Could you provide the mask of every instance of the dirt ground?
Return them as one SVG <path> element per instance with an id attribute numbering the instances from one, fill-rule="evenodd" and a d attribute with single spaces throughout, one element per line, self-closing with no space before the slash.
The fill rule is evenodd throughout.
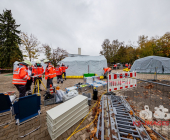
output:
<path id="1" fill-rule="evenodd" d="M 136 112 L 143 109 L 143 106 L 146 104 L 150 106 L 150 110 L 154 111 L 154 107 L 156 107 L 161 103 L 170 110 L 170 106 L 169 88 L 167 89 L 157 86 L 158 87 L 155 86 L 151 89 L 144 88 L 149 84 L 147 83 L 138 81 L 137 87 L 136 89 L 132 89 L 119 91 L 115 92 L 119 95 L 128 96 L 129 98 L 129 102 L 134 108 Z M 43 104 L 43 96 L 41 96 L 42 105 L 41 106 L 41 128 L 35 132 L 22 139 L 23 140 L 49 140 L 51 139 L 48 132 L 46 124 L 46 111 L 58 105 L 60 104 L 57 104 L 45 106 Z M 1 127 L 0 128 L 0 140 L 14 140 L 18 139 L 18 129 L 16 125 L 15 124 L 15 120 L 13 120 L 11 124 Z M 17 90 L 13 84 L 12 86 L 12 75 L 2 74 L 0 74 L 0 93 L 1 93 L 9 91 L 14 91 L 18 98 L 19 94 Z M 35 119 L 25 124 L 21 125 L 20 128 L 21 135 L 29 131 L 39 125 L 39 123 L 38 119 Z M 82 140 L 89 139 L 90 132 L 85 130 L 83 130 L 74 135 L 69 139 L 72 140 Z M 79 82 L 83 82 L 83 79 L 68 79 L 63 83 L 65 84 L 59 84 L 60 89 L 64 90 L 64 92 L 66 87 L 70 87 L 78 83 Z M 55 140 L 66 140 L 80 123 L 80 121 L 79 121 L 59 137 Z M 137 78 L 146 79 L 153 79 L 154 75 L 152 74 L 137 74 Z M 84 127 L 90 123 L 93 119 L 92 114 L 90 114 L 83 124 L 82 123 L 79 129 L 80 129 Z M 169 80 L 170 78 L 169 76 L 161 75 L 159 75 L 159 79 L 165 80 Z M 42 90 L 41 95 L 45 94 L 45 90 L 43 86 L 41 84 L 41 88 Z M 123 72 L 122 70 L 112 70 L 112 73 Z M 6 121 L 9 118 L 2 118 L 0 121 L 1 123 Z M 93 105 L 89 106 L 89 110 L 94 105 L 95 101 L 92 100 L 92 104 Z M 102 90 L 98 92 L 100 96 L 104 91 L 105 90 Z M 55 78 L 52 83 L 57 84 L 57 80 Z M 46 81 L 43 77 L 43 82 L 46 86 Z M 93 130 L 93 124 L 89 129 Z M 92 89 L 87 92 L 92 93 Z M 164 91 L 162 92 L 159 91 Z"/>
<path id="2" fill-rule="evenodd" d="M 169 139 L 170 139 L 170 119 L 167 118 L 168 115 L 170 115 L 170 88 L 169 84 L 170 82 L 168 81 L 157 80 L 157 82 L 161 83 L 163 84 L 160 84 L 145 82 L 138 80 L 137 81 L 137 88 L 132 88 L 124 90 L 116 91 L 117 95 L 123 96 L 122 95 L 127 97 L 127 100 L 135 112 L 137 116 L 141 117 L 140 115 L 140 111 L 145 110 L 144 106 L 147 105 L 149 110 L 152 114 L 152 118 L 151 119 L 147 119 L 144 121 L 149 121 L 153 123 L 149 125 L 164 137 L 164 138 Z M 166 119 L 159 119 L 154 117 L 154 112 L 155 114 L 158 110 L 162 111 L 161 114 L 164 114 L 165 118 Z M 163 107 L 168 109 L 168 110 L 164 112 L 163 109 L 156 109 L 161 105 L 163 105 Z M 163 121 L 168 123 L 165 125 L 155 125 L 157 124 L 161 124 Z"/>
<path id="3" fill-rule="evenodd" d="M 43 96 L 41 96 L 41 103 L 42 101 L 41 110 L 42 114 L 41 115 L 41 127 L 40 129 L 24 138 L 21 139 L 24 140 L 49 140 L 51 139 L 48 132 L 46 124 L 46 111 L 59 105 L 59 104 L 50 105 L 46 106 L 43 105 Z M 0 140 L 14 140 L 18 139 L 18 129 L 16 125 L 15 124 L 15 120 L 13 120 L 11 124 L 1 127 L 0 128 Z M 3 93 L 9 91 L 15 91 L 17 96 L 18 98 L 19 96 L 19 94 L 17 90 L 13 84 L 12 86 L 12 75 L 6 76 L 8 74 L 0 74 L 0 93 Z M 28 132 L 34 128 L 39 125 L 39 123 L 38 119 L 35 119 L 31 121 L 24 124 L 20 126 L 20 135 L 24 134 Z M 81 82 L 83 82 L 83 79 L 66 79 L 63 84 L 59 84 L 59 87 L 63 90 L 65 91 L 65 88 L 73 86 L 78 83 Z M 90 132 L 85 130 L 83 130 L 79 132 L 71 137 L 70 140 L 84 140 L 89 138 Z M 82 121 L 78 121 L 78 122 L 64 133 L 59 137 L 55 140 L 66 140 L 72 133 L 80 123 Z M 84 127 L 89 124 L 93 119 L 92 114 L 90 113 L 86 120 L 83 122 L 79 128 L 80 129 Z M 10 117 L 2 117 L 0 120 L 0 122 L 4 122 L 10 119 L 8 118 Z M 41 93 L 41 95 L 45 94 L 45 89 L 41 84 L 41 89 L 43 90 Z M 92 99 L 91 106 L 89 106 L 89 110 L 90 110 L 96 101 L 93 101 Z M 104 91 L 105 90 L 100 90 L 102 91 L 99 91 L 98 95 L 102 94 Z M 57 80 L 55 79 L 53 79 L 53 83 L 56 84 L 57 84 Z M 43 77 L 43 82 L 46 86 L 46 81 Z M 87 90 L 89 91 L 87 92 L 92 94 L 92 90 Z M 90 129 L 93 130 L 93 125 L 92 126 L 91 124 Z M 33 90 L 33 86 L 32 84 L 32 88 Z M 78 94 L 82 94 L 81 92 Z"/>

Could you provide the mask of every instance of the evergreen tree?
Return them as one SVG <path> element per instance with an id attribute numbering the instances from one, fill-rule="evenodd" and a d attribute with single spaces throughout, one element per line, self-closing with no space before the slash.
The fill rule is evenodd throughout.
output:
<path id="1" fill-rule="evenodd" d="M 13 62 L 17 60 L 18 61 L 19 61 L 23 60 L 23 56 L 21 50 L 20 50 L 18 45 L 21 44 L 21 40 L 19 36 L 19 35 L 21 31 L 17 30 L 17 28 L 21 25 L 16 25 L 16 21 L 15 20 L 12 16 L 11 10 L 7 10 L 7 8 L 5 11 L 4 9 L 2 14 L 0 14 L 0 58 L 1 64 L 0 62 L 0 67 L 8 67 L 12 66 Z"/>

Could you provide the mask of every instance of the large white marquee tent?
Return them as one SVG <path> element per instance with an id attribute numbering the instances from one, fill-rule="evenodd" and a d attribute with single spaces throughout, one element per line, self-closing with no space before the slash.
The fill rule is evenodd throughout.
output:
<path id="1" fill-rule="evenodd" d="M 84 74 L 85 73 L 94 73 L 100 76 L 103 75 L 103 67 L 107 67 L 107 61 L 105 57 L 103 56 L 79 56 L 75 57 L 67 57 L 60 62 L 60 64 L 64 63 L 66 66 L 69 65 L 69 67 L 66 71 L 66 74 L 69 76 L 80 76 Z"/>

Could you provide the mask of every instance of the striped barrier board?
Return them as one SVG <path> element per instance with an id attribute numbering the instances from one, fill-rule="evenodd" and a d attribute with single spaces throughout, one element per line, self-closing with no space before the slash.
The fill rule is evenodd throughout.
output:
<path id="1" fill-rule="evenodd" d="M 137 86 L 136 77 L 136 72 L 125 72 L 121 73 L 110 73 L 108 76 L 108 91 L 114 91 L 124 89 L 135 87 Z"/>

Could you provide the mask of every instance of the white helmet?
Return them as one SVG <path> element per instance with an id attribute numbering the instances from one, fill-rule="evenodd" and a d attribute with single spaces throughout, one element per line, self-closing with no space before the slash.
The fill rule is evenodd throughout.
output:
<path id="1" fill-rule="evenodd" d="M 30 61 L 28 60 L 23 61 L 22 63 L 26 64 L 30 66 L 32 65 Z"/>
<path id="2" fill-rule="evenodd" d="M 45 59 L 44 62 L 45 63 L 49 62 L 49 60 L 47 59 Z"/>
<path id="3" fill-rule="evenodd" d="M 36 60 L 36 63 L 41 63 L 41 61 L 40 60 Z"/>

